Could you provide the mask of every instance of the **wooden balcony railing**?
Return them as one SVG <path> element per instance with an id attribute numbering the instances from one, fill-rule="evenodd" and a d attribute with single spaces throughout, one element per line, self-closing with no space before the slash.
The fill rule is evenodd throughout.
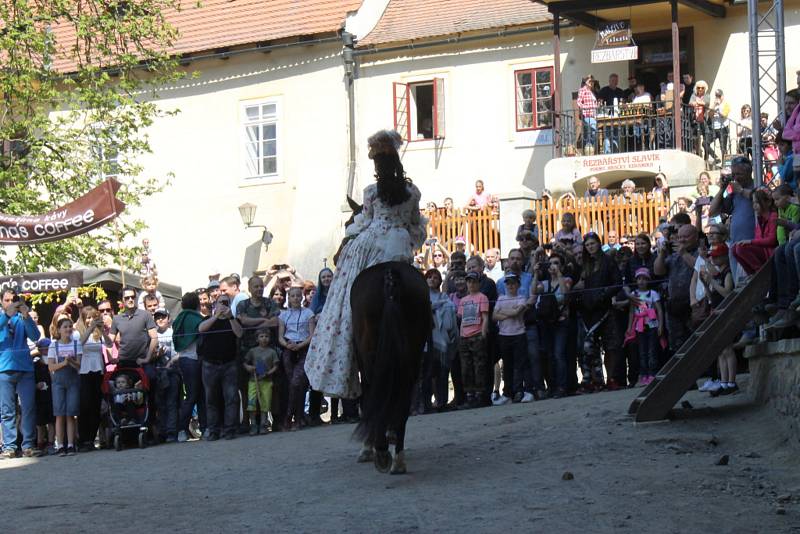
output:
<path id="1" fill-rule="evenodd" d="M 622 195 L 609 196 L 598 200 L 592 200 L 565 195 L 557 200 L 549 199 L 533 200 L 531 208 L 536 211 L 541 243 L 548 243 L 560 228 L 561 217 L 565 212 L 574 214 L 578 230 L 583 234 L 592 231 L 597 232 L 604 243 L 609 231 L 615 231 L 618 237 L 633 237 L 642 232 L 652 234 L 658 226 L 660 218 L 668 215 L 671 204 L 669 200 L 658 195 L 652 198 L 638 193 L 631 198 L 626 198 Z"/>
<path id="2" fill-rule="evenodd" d="M 423 211 L 423 215 L 429 219 L 427 232 L 428 238 L 435 237 L 451 254 L 455 249 L 455 241 L 457 237 L 462 237 L 467 241 L 467 253 L 482 253 L 491 248 L 500 248 L 499 213 L 489 206 L 479 211 L 472 211 L 464 209 L 455 209 L 448 212 L 443 208 L 432 211 Z"/>

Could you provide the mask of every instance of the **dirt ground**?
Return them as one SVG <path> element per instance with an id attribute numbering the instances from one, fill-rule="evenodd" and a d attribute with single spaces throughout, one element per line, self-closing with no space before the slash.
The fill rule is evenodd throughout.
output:
<path id="1" fill-rule="evenodd" d="M 800 448 L 787 437 L 768 410 L 748 405 L 746 394 L 711 399 L 694 391 L 685 397 L 693 406 L 671 422 L 636 426 L 624 413 L 637 391 L 625 391 L 411 418 L 407 446 L 408 475 L 392 476 L 378 473 L 371 464 L 355 464 L 358 446 L 349 439 L 353 426 L 343 425 L 226 441 L 164 445 L 144 450 L 100 451 L 67 458 L 50 457 L 36 460 L 0 461 L 0 479 L 5 490 L 4 532 L 188 531 L 211 532 L 575 532 L 773 533 L 800 532 Z M 725 455 L 728 465 L 717 465 Z"/>

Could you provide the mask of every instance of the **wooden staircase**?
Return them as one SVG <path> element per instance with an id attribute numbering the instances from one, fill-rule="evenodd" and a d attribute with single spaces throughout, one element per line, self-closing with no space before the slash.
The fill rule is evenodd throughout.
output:
<path id="1" fill-rule="evenodd" d="M 651 422 L 664 419 L 684 394 L 709 367 L 717 358 L 720 353 L 737 338 L 753 315 L 751 311 L 753 306 L 760 303 L 769 290 L 771 280 L 772 264 L 771 259 L 747 284 L 736 288 L 710 315 L 662 368 L 653 380 L 630 405 L 628 413 L 634 415 L 636 422 Z"/>

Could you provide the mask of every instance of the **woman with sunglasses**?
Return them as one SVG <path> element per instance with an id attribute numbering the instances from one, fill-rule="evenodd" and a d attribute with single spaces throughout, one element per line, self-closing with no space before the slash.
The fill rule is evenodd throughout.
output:
<path id="1" fill-rule="evenodd" d="M 594 343 L 585 343 L 582 361 L 583 388 L 589 391 L 603 387 L 602 364 L 600 360 L 597 341 L 598 336 L 604 352 L 607 381 L 605 387 L 610 390 L 615 390 L 624 384 L 625 373 L 617 369 L 621 354 L 622 336 L 613 317 L 612 299 L 621 289 L 622 282 L 619 270 L 615 262 L 602 251 L 602 243 L 597 233 L 591 232 L 584 236 L 583 245 L 581 281 L 574 287 L 580 291 L 580 311 L 585 330 L 593 332 Z M 594 345 L 591 350 L 587 350 L 589 345 Z M 587 335 L 587 342 L 593 337 Z"/>
<path id="2" fill-rule="evenodd" d="M 449 255 L 446 249 L 440 243 L 437 238 L 434 237 L 427 240 L 426 243 L 423 264 L 426 271 L 430 269 L 437 269 L 443 278 L 447 275 L 449 260 Z"/>
<path id="3" fill-rule="evenodd" d="M 81 311 L 81 317 L 84 325 L 80 334 L 80 342 L 83 352 L 80 364 L 79 375 L 80 405 L 78 424 L 79 452 L 86 452 L 94 450 L 94 440 L 97 435 L 101 418 L 102 383 L 105 367 L 103 348 L 112 346 L 112 341 L 108 333 L 104 328 L 104 323 L 100 311 L 92 306 L 84 306 Z"/>

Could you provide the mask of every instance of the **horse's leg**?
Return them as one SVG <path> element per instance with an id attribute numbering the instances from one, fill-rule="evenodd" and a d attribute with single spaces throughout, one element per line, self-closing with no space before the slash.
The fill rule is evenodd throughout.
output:
<path id="1" fill-rule="evenodd" d="M 406 474 L 407 469 L 404 457 L 404 441 L 407 421 L 406 417 L 396 430 L 395 456 L 393 460 L 390 472 L 392 474 Z"/>
<path id="2" fill-rule="evenodd" d="M 379 472 L 386 473 L 390 470 L 392 462 L 392 456 L 388 449 L 389 445 L 386 436 L 386 426 L 383 422 L 376 431 L 374 447 L 375 451 L 374 462 L 375 467 Z"/>
<path id="3" fill-rule="evenodd" d="M 366 463 L 374 461 L 374 449 L 372 445 L 369 440 L 365 440 L 362 445 L 360 452 L 357 458 L 357 463 Z"/>

